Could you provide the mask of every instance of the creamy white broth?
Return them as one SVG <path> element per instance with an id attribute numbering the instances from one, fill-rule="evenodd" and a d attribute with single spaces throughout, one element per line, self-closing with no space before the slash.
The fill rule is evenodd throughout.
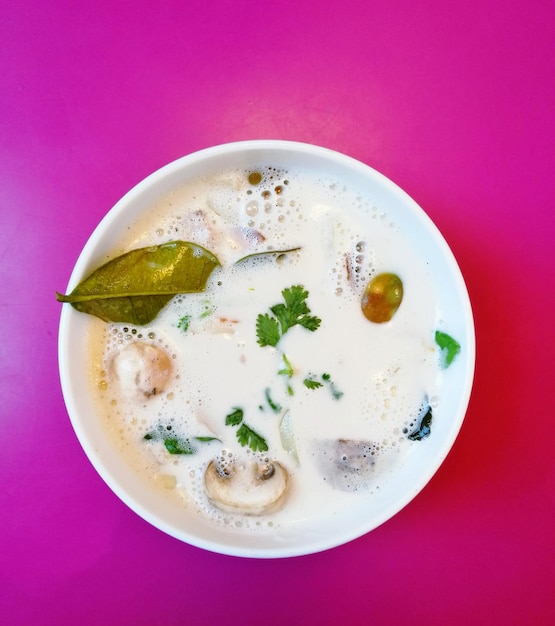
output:
<path id="1" fill-rule="evenodd" d="M 212 522 L 261 529 L 335 513 L 357 498 L 372 497 L 416 442 L 408 441 L 406 432 L 416 420 L 424 400 L 438 398 L 441 378 L 432 334 L 438 323 L 432 281 L 423 262 L 387 215 L 359 190 L 306 170 L 293 172 L 261 167 L 262 183 L 250 185 L 246 171 L 227 172 L 187 183 L 160 200 L 143 220 L 131 225 L 116 254 L 137 247 L 179 239 L 199 243 L 214 253 L 223 264 L 212 273 L 204 293 L 177 296 L 148 327 L 92 323 L 91 358 L 100 411 L 121 452 L 137 470 Z M 251 517 L 222 511 L 208 503 L 203 486 L 204 468 L 225 449 L 247 459 L 259 456 L 238 445 L 235 427 L 225 425 L 225 418 L 235 406 L 243 410 L 244 422 L 265 438 L 269 450 L 261 455 L 284 465 L 290 476 L 286 497 L 278 510 L 266 516 Z M 113 358 L 125 346 L 138 340 L 162 347 L 172 358 L 173 375 L 164 392 L 150 397 L 124 392 L 112 372 Z M 257 345 L 256 317 L 282 300 L 282 289 L 301 284 L 308 292 L 307 304 L 322 323 L 314 333 L 296 326 L 283 336 L 276 348 Z M 360 297 L 371 276 L 381 272 L 393 272 L 403 279 L 404 300 L 390 323 L 372 324 L 361 314 Z M 338 485 L 326 472 L 330 446 L 342 439 L 371 442 L 374 463 L 361 479 L 355 476 Z M 171 426 L 173 435 L 194 441 L 195 455 L 170 455 L 159 440 L 145 441 L 144 436 L 161 426 Z M 279 257 L 267 256 L 234 263 L 249 253 L 298 247 L 297 251 Z M 296 453 L 285 449 L 279 425 L 286 411 Z M 325 383 L 318 389 L 307 389 L 302 382 L 306 375 L 320 379 L 326 372 L 335 386 Z M 277 374 L 283 368 L 282 353 L 295 369 L 292 377 Z M 274 413 L 267 400 L 266 391 L 281 410 Z M 216 437 L 213 441 L 197 442 L 195 437 Z M 343 394 L 335 400 L 332 390 Z"/>

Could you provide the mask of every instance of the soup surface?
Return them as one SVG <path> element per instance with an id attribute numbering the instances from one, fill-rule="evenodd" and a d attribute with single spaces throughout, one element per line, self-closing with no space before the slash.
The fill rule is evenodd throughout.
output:
<path id="1" fill-rule="evenodd" d="M 374 498 L 389 477 L 426 435 L 433 436 L 432 412 L 441 400 L 443 374 L 434 332 L 441 325 L 430 271 L 397 224 L 365 191 L 307 169 L 291 171 L 264 165 L 253 169 L 221 172 L 186 182 L 155 203 L 145 217 L 130 226 L 115 255 L 135 248 L 179 240 L 201 245 L 216 256 L 221 264 L 213 270 L 204 292 L 176 296 L 149 325 L 107 324 L 90 317 L 91 376 L 100 415 L 121 453 L 137 472 L 212 524 L 226 524 L 259 532 L 341 511 L 358 498 Z M 389 322 L 373 323 L 363 314 L 360 304 L 369 281 L 383 273 L 393 274 L 402 284 L 402 301 Z"/>

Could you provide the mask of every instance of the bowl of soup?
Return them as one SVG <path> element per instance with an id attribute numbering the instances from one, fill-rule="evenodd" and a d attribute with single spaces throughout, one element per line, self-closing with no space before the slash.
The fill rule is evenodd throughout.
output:
<path id="1" fill-rule="evenodd" d="M 422 209 L 394 183 L 364 163 L 325 148 L 289 141 L 246 141 L 212 147 L 184 157 L 158 170 L 129 191 L 104 217 L 84 247 L 64 292 L 60 292 L 59 367 L 64 398 L 74 431 L 93 466 L 117 496 L 150 524 L 179 540 L 215 553 L 257 558 L 291 557 L 327 550 L 364 535 L 394 516 L 426 486 L 453 446 L 467 410 L 473 380 L 475 343 L 471 304 L 461 271 L 443 236 Z"/>

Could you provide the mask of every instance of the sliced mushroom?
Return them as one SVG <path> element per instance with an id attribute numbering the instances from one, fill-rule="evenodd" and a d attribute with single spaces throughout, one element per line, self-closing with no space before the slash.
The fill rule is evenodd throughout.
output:
<path id="1" fill-rule="evenodd" d="M 131 397 L 137 394 L 151 396 L 161 393 L 167 386 L 172 376 L 172 365 L 170 356 L 160 347 L 141 341 L 137 341 L 127 345 L 116 354 L 112 361 L 112 371 L 119 384 L 124 395 Z"/>
<path id="2" fill-rule="evenodd" d="M 338 439 L 321 441 L 317 444 L 317 452 L 318 464 L 324 478 L 332 487 L 345 491 L 354 492 L 368 487 L 374 472 L 374 467 L 376 459 L 377 447 L 373 442 L 362 440 Z"/>
<path id="3" fill-rule="evenodd" d="M 228 458 L 225 463 L 221 463 L 221 458 L 209 463 L 206 470 L 204 479 L 206 494 L 213 505 L 225 511 L 247 515 L 259 515 L 271 512 L 277 509 L 283 501 L 288 485 L 288 474 L 286 469 L 277 462 L 264 459 L 259 461 L 253 460 L 244 461 L 236 459 L 230 463 Z"/>

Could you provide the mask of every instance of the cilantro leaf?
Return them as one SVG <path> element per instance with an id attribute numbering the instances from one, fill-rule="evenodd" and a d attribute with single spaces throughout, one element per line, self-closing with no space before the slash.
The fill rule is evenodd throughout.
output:
<path id="1" fill-rule="evenodd" d="M 306 316 L 298 321 L 301 326 L 310 331 L 313 332 L 319 328 L 321 321 L 321 319 L 315 316 Z"/>
<path id="2" fill-rule="evenodd" d="M 320 326 L 321 320 L 317 317 L 310 314 L 310 310 L 306 302 L 309 293 L 301 285 L 295 285 L 282 291 L 283 302 L 270 307 L 273 317 L 266 313 L 258 315 L 256 328 L 257 332 L 258 342 L 261 346 L 276 346 L 280 339 L 292 326 L 299 325 L 310 331 L 314 331 Z"/>
<path id="3" fill-rule="evenodd" d="M 165 425 L 160 423 L 154 431 L 148 432 L 143 436 L 143 440 L 148 441 L 162 441 L 167 451 L 171 454 L 193 454 L 197 451 L 189 438 L 181 438 L 174 435 L 171 431 L 173 431 L 173 427 L 170 423 Z M 196 436 L 191 438 L 202 443 L 206 443 L 218 439 L 212 436 Z"/>
<path id="4" fill-rule="evenodd" d="M 334 383 L 332 381 L 330 384 L 330 390 L 334 399 L 339 400 L 344 394 L 344 392 L 338 390 Z"/>
<path id="5" fill-rule="evenodd" d="M 414 431 L 408 434 L 407 438 L 412 441 L 419 441 L 426 438 L 430 436 L 431 432 L 432 414 L 432 409 L 428 406 L 421 417 L 419 423 Z"/>
<path id="6" fill-rule="evenodd" d="M 315 389 L 322 387 L 323 385 L 322 383 L 316 380 L 306 377 L 303 381 L 303 383 L 307 388 L 312 390 Z"/>
<path id="7" fill-rule="evenodd" d="M 278 371 L 278 375 L 283 375 L 291 379 L 294 374 L 294 368 L 285 354 L 282 354 L 283 366 L 284 364 L 283 368 Z"/>
<path id="8" fill-rule="evenodd" d="M 181 440 L 177 438 L 164 438 L 164 444 L 167 451 L 171 454 L 177 455 L 184 454 L 192 454 L 196 451 L 192 446 L 189 440 Z"/>
<path id="9" fill-rule="evenodd" d="M 322 382 L 308 375 L 303 381 L 305 387 L 312 390 L 322 388 L 324 384 L 328 385 L 330 391 L 334 400 L 339 400 L 345 393 L 339 390 L 338 390 L 335 384 L 331 379 L 330 374 L 326 373 L 321 375 Z"/>
<path id="10" fill-rule="evenodd" d="M 310 316 L 310 310 L 306 302 L 309 293 L 300 284 L 283 290 L 282 294 L 285 304 L 281 303 L 271 307 L 271 310 L 279 321 L 282 335 L 291 327 L 298 324 L 310 330 L 315 330 L 319 327 L 321 320 L 315 316 Z"/>
<path id="11" fill-rule="evenodd" d="M 226 416 L 225 424 L 235 426 L 240 424 L 243 418 L 243 410 L 237 407 L 233 407 L 232 412 Z"/>
<path id="12" fill-rule="evenodd" d="M 266 400 L 271 409 L 276 413 L 279 413 L 282 409 L 281 405 L 280 405 L 274 401 L 271 397 L 269 388 L 265 388 L 265 394 Z"/>
<path id="13" fill-rule="evenodd" d="M 439 331 L 435 331 L 435 342 L 441 350 L 442 362 L 442 368 L 445 369 L 450 366 L 453 361 L 460 351 L 461 347 L 459 343 L 456 340 L 446 333 Z"/>
<path id="14" fill-rule="evenodd" d="M 243 422 L 237 431 L 237 438 L 242 447 L 247 446 L 255 452 L 259 451 L 263 452 L 268 450 L 268 446 L 264 438 L 255 431 L 245 424 Z"/>
<path id="15" fill-rule="evenodd" d="M 258 340 L 257 341 L 260 346 L 276 346 L 281 336 L 277 320 L 271 317 L 267 314 L 259 314 L 257 318 L 256 328 Z"/>

